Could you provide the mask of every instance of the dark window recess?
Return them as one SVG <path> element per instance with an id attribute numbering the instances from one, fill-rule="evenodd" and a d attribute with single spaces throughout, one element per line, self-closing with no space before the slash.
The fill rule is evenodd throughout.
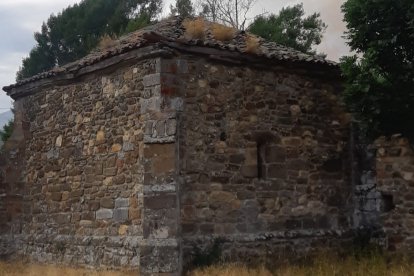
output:
<path id="1" fill-rule="evenodd" d="M 261 142 L 257 142 L 257 173 L 258 179 L 263 179 L 264 177 L 264 172 L 263 174 L 264 168 L 264 155 L 263 157 L 264 151 L 264 144 Z"/>
<path id="2" fill-rule="evenodd" d="M 386 213 L 391 211 L 396 208 L 393 200 L 393 196 L 388 194 L 382 194 L 382 206 L 381 211 Z"/>
<path id="3" fill-rule="evenodd" d="M 225 132 L 221 132 L 220 135 L 220 140 L 222 141 L 226 141 L 227 137 L 226 138 L 226 133 Z"/>

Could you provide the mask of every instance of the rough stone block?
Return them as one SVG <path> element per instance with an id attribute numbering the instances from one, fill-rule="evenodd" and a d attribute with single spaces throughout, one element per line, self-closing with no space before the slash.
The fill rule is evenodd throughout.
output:
<path id="1" fill-rule="evenodd" d="M 278 178 L 285 179 L 287 176 L 286 166 L 285 165 L 277 164 L 273 164 L 268 166 L 267 176 L 270 178 Z"/>
<path id="2" fill-rule="evenodd" d="M 129 198 L 116 198 L 115 201 L 115 208 L 125 207 L 129 207 Z"/>
<path id="3" fill-rule="evenodd" d="M 114 207 L 114 200 L 111 198 L 103 198 L 101 199 L 100 200 L 100 205 L 102 208 L 106 208 L 113 209 Z"/>
<path id="4" fill-rule="evenodd" d="M 291 147 L 297 147 L 301 146 L 303 141 L 302 140 L 300 137 L 284 137 L 286 138 L 282 138 L 282 144 Z"/>
<path id="5" fill-rule="evenodd" d="M 63 136 L 61 135 L 59 135 L 56 139 L 55 145 L 57 146 L 55 147 L 61 147 L 62 145 L 63 140 Z"/>
<path id="6" fill-rule="evenodd" d="M 100 210 L 96 211 L 96 218 L 97 220 L 112 219 L 113 215 L 113 210 L 111 209 L 98 209 Z"/>
<path id="7" fill-rule="evenodd" d="M 126 141 L 123 143 L 122 150 L 125 152 L 133 151 L 135 147 L 133 143 Z"/>
<path id="8" fill-rule="evenodd" d="M 156 63 L 156 72 L 159 73 L 176 73 L 177 71 L 177 66 L 174 61 L 175 60 L 172 60 L 158 59 Z"/>
<path id="9" fill-rule="evenodd" d="M 175 144 L 153 144 L 149 145 L 146 145 L 144 149 L 144 157 L 146 158 L 150 158 L 156 156 L 171 157 L 175 155 Z"/>
<path id="10" fill-rule="evenodd" d="M 52 194 L 51 192 L 51 197 L 50 197 L 52 201 L 61 201 L 62 199 L 62 193 L 58 192 L 53 192 Z"/>
<path id="11" fill-rule="evenodd" d="M 149 209 L 164 209 L 175 208 L 177 203 L 176 195 L 175 194 L 171 195 L 166 194 L 166 195 L 149 196 L 144 198 L 144 208 Z"/>
<path id="12" fill-rule="evenodd" d="M 141 247 L 140 256 L 141 273 L 148 273 L 152 275 L 151 273 L 176 273 L 171 275 L 177 275 L 179 272 L 179 250 L 178 246 L 171 246 L 165 245 L 159 244 L 161 245 L 145 245 Z"/>
<path id="13" fill-rule="evenodd" d="M 153 130 L 152 137 L 164 137 L 165 135 L 165 120 L 160 120 L 156 122 L 154 132 Z"/>
<path id="14" fill-rule="evenodd" d="M 122 235 L 126 235 L 126 234 L 128 230 L 128 226 L 126 225 L 120 225 L 119 229 L 118 230 L 118 234 L 122 236 Z"/>
<path id="15" fill-rule="evenodd" d="M 101 144 L 105 142 L 105 132 L 103 131 L 98 131 L 96 137 L 97 146 L 99 144 Z"/>
<path id="16" fill-rule="evenodd" d="M 79 225 L 83 227 L 92 227 L 93 225 L 93 221 L 89 220 L 80 220 Z"/>
<path id="17" fill-rule="evenodd" d="M 230 155 L 229 160 L 230 163 L 233 164 L 242 164 L 245 160 L 245 156 L 242 154 L 232 154 L 234 155 Z"/>
<path id="18" fill-rule="evenodd" d="M 113 184 L 119 185 L 125 183 L 125 176 L 121 174 L 122 175 L 118 175 L 114 177 L 113 178 Z"/>
<path id="19" fill-rule="evenodd" d="M 105 168 L 103 171 L 104 175 L 107 176 L 115 176 L 117 173 L 117 169 L 116 167 L 114 168 Z"/>
<path id="20" fill-rule="evenodd" d="M 84 191 L 80 189 L 79 190 L 75 190 L 71 192 L 70 197 L 73 198 L 78 198 L 83 195 Z"/>
<path id="21" fill-rule="evenodd" d="M 89 201 L 88 206 L 89 206 L 89 210 L 91 211 L 95 211 L 99 209 L 100 207 L 100 203 L 97 201 Z"/>
<path id="22" fill-rule="evenodd" d="M 240 171 L 242 176 L 249 178 L 254 178 L 258 176 L 258 169 L 256 165 L 245 165 L 247 166 L 242 166 Z"/>
<path id="23" fill-rule="evenodd" d="M 160 73 L 157 73 L 153 74 L 147 75 L 143 77 L 143 83 L 145 87 L 157 85 L 160 85 L 161 83 L 161 75 Z"/>
<path id="24" fill-rule="evenodd" d="M 120 144 L 113 144 L 111 148 L 111 152 L 113 153 L 117 153 L 117 152 L 121 151 L 122 147 L 122 145 Z"/>
<path id="25" fill-rule="evenodd" d="M 141 219 L 141 209 L 135 208 L 130 208 L 129 211 L 129 220 L 134 220 Z"/>
<path id="26" fill-rule="evenodd" d="M 113 219 L 117 222 L 123 222 L 127 220 L 128 220 L 128 216 L 129 210 L 128 208 L 117 208 L 119 209 L 115 209 L 113 213 Z"/>
<path id="27" fill-rule="evenodd" d="M 61 224 L 59 225 L 70 223 L 71 219 L 71 214 L 59 213 L 60 214 L 56 214 L 52 216 L 54 221 L 58 224 Z"/>
<path id="28" fill-rule="evenodd" d="M 141 114 L 144 114 L 148 112 L 149 111 L 158 111 L 160 110 L 163 103 L 163 99 L 160 97 L 154 97 L 156 98 L 144 99 L 140 100 L 141 106 L 140 108 Z"/>
<path id="29" fill-rule="evenodd" d="M 156 175 L 160 174 L 165 173 L 171 172 L 175 170 L 175 157 L 161 157 L 163 156 L 156 158 L 153 159 L 153 167 L 152 165 L 153 173 Z"/>
<path id="30" fill-rule="evenodd" d="M 269 146 L 265 148 L 265 163 L 284 162 L 286 159 L 286 154 L 284 148 L 283 148 L 279 146 Z"/>

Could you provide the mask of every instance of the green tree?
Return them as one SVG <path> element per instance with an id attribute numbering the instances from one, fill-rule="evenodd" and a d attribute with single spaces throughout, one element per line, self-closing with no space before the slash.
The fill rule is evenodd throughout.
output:
<path id="1" fill-rule="evenodd" d="M 412 121 L 414 115 L 414 2 L 410 0 L 391 1 L 387 0 L 349 0 L 342 6 L 348 30 L 346 34 L 351 48 L 357 55 L 342 58 L 342 68 L 346 83 L 344 97 L 345 101 L 364 131 L 365 135 L 369 138 L 374 138 L 380 135 L 389 135 L 397 133 L 401 133 L 410 138 L 414 139 L 414 125 Z"/>
<path id="2" fill-rule="evenodd" d="M 179 15 L 183 17 L 188 17 L 194 15 L 194 8 L 191 0 L 176 0 L 175 6 L 171 5 L 170 6 L 171 14 L 174 15 Z"/>
<path id="3" fill-rule="evenodd" d="M 302 3 L 294 6 L 284 8 L 277 14 L 272 14 L 268 16 L 258 16 L 249 27 L 249 31 L 254 34 L 258 35 L 268 40 L 273 41 L 285 46 L 307 53 L 314 53 L 313 46 L 320 44 L 325 30 L 327 26 L 320 18 L 320 13 L 315 13 L 306 17 Z"/>
<path id="4" fill-rule="evenodd" d="M 83 0 L 83 1 L 67 8 L 57 15 L 51 15 L 47 21 L 42 26 L 41 32 L 35 33 L 36 46 L 32 50 L 27 58 L 23 59 L 22 65 L 17 75 L 17 80 L 29 77 L 35 74 L 46 71 L 56 66 L 60 66 L 83 57 L 96 47 L 101 37 L 107 34 L 113 36 L 119 35 L 147 24 L 157 16 L 161 9 L 162 0 Z"/>
<path id="5" fill-rule="evenodd" d="M 13 126 L 14 124 L 12 120 L 5 125 L 4 126 L 2 130 L 0 130 L 0 140 L 4 142 L 5 142 L 10 138 L 13 131 Z"/>

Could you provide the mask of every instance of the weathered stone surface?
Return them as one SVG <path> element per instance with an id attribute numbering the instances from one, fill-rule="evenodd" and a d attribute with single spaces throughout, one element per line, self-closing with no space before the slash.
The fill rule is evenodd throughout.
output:
<path id="1" fill-rule="evenodd" d="M 372 154 L 372 158 L 375 165 L 371 174 L 365 173 L 361 179 L 365 185 L 360 187 L 357 194 L 364 195 L 365 190 L 371 191 L 363 198 L 367 203 L 362 210 L 371 215 L 372 224 L 381 224 L 385 232 L 387 239 L 388 249 L 403 252 L 411 251 L 412 242 L 414 235 L 414 231 L 412 227 L 412 216 L 414 213 L 414 152 L 412 147 L 407 140 L 399 135 L 395 135 L 390 138 L 381 137 L 375 141 L 374 145 L 377 150 L 376 155 Z"/>
<path id="2" fill-rule="evenodd" d="M 112 209 L 100 209 L 96 211 L 96 219 L 99 220 L 108 219 L 112 219 L 113 215 L 113 211 L 114 212 Z"/>
<path id="3" fill-rule="evenodd" d="M 248 66 L 230 66 L 183 54 L 179 57 L 149 59 L 117 65 L 110 70 L 91 72 L 87 77 L 42 88 L 17 100 L 24 108 L 30 140 L 24 142 L 24 149 L 16 154 L 26 153 L 24 168 L 6 174 L 0 183 L 8 183 L 7 187 L 16 187 L 16 200 L 0 198 L 0 218 L 7 217 L 3 233 L 10 233 L 18 228 L 23 238 L 15 237 L 23 245 L 18 250 L 41 262 L 55 262 L 63 258 L 65 264 L 125 268 L 141 266 L 142 273 L 180 273 L 180 252 L 184 252 L 184 261 L 188 261 L 189 248 L 204 248 L 216 237 L 224 237 L 223 257 L 236 260 L 241 256 L 252 259 L 278 254 L 290 246 L 304 252 L 319 244 L 340 244 L 350 226 L 349 207 L 352 186 L 349 177 L 348 127 L 342 107 L 332 96 L 339 91 L 324 79 L 274 68 L 263 70 Z M 391 175 L 409 182 L 413 178 L 411 167 L 401 163 L 398 168 L 391 164 L 379 170 L 379 176 L 391 182 Z M 390 149 L 385 147 L 382 155 L 402 158 L 409 155 L 408 149 Z M 408 202 L 404 207 L 410 214 L 414 206 L 409 207 L 414 193 L 406 192 L 399 202 Z M 30 219 L 17 224 L 25 211 L 31 209 Z M 6 185 L 0 185 L 0 196 L 5 194 Z M 24 206 L 22 198 L 27 199 L 31 206 Z"/>
<path id="4" fill-rule="evenodd" d="M 128 230 L 128 226 L 126 225 L 120 225 L 119 229 L 118 230 L 118 234 L 123 236 L 124 234 L 125 236 Z"/>
<path id="5" fill-rule="evenodd" d="M 128 220 L 129 209 L 127 208 L 118 208 L 113 211 L 113 215 L 114 221 L 119 222 L 123 222 L 127 220 Z"/>
<path id="6" fill-rule="evenodd" d="M 168 194 L 164 195 L 152 196 L 145 199 L 147 203 L 145 205 L 146 208 L 151 209 L 165 209 L 174 208 L 177 204 L 176 200 L 177 200 L 175 195 L 166 195 Z"/>
<path id="7" fill-rule="evenodd" d="M 100 205 L 102 208 L 106 208 L 113 209 L 115 205 L 114 204 L 114 200 L 111 198 L 101 198 L 100 201 Z"/>
<path id="8" fill-rule="evenodd" d="M 116 208 L 125 207 L 129 207 L 129 198 L 118 198 L 116 199 L 115 200 L 115 206 Z"/>
<path id="9" fill-rule="evenodd" d="M 237 259 L 231 252 L 238 251 L 239 246 L 252 254 L 247 245 L 256 246 L 259 233 L 273 233 L 275 242 L 284 240 L 283 234 L 277 235 L 274 231 L 286 231 L 287 235 L 302 231 L 314 238 L 318 230 L 331 229 L 347 232 L 351 227 L 349 218 L 345 214 L 350 207 L 344 198 L 351 197 L 353 192 L 347 164 L 349 164 L 349 150 L 346 146 L 349 140 L 348 123 L 342 119 L 346 114 L 340 102 L 330 96 L 336 94 L 334 87 L 322 80 L 317 86 L 314 79 L 307 79 L 300 75 L 283 72 L 269 72 L 253 69 L 246 70 L 208 63 L 198 67 L 196 59 L 190 59 L 188 75 L 183 76 L 184 89 L 188 95 L 184 99 L 184 108 L 178 130 L 178 148 L 180 175 L 184 176 L 181 188 L 186 190 L 180 195 L 181 219 L 185 248 L 195 246 L 204 247 L 208 237 L 224 236 L 232 241 L 246 239 L 250 242 L 238 244 L 227 243 L 224 250 Z M 324 167 L 325 161 L 338 159 L 344 162 L 329 167 L 329 172 Z M 268 248 L 278 248 L 272 241 Z M 253 254 L 253 259 L 262 253 Z M 187 253 L 184 248 L 184 260 Z"/>
<path id="10" fill-rule="evenodd" d="M 23 253 L 35 261 L 77 266 L 89 265 L 110 268 L 125 267 L 136 269 L 139 265 L 137 250 L 139 246 L 137 240 L 142 240 L 142 188 L 144 164 L 140 159 L 144 155 L 139 146 L 143 141 L 143 122 L 144 118 L 140 118 L 140 94 L 143 89 L 142 82 L 144 76 L 154 73 L 154 60 L 149 59 L 145 61 L 135 63 L 133 67 L 126 66 L 110 72 L 93 74 L 79 82 L 69 82 L 60 85 L 42 88 L 31 94 L 16 101 L 17 106 L 16 115 L 20 121 L 15 124 L 25 139 L 21 148 L 13 148 L 13 155 L 24 161 L 24 165 L 13 159 L 7 162 L 3 161 L 3 151 L 0 156 L 0 255 L 2 255 L 3 233 L 10 233 L 16 229 L 14 253 L 18 254 Z M 13 191 L 3 191 L 4 180 L 13 187 Z M 129 210 L 129 198 L 135 198 L 134 209 Z M 20 167 L 12 172 L 7 164 L 14 164 Z M 12 194 L 11 199 L 3 200 L 2 194 Z M 7 203 L 7 222 L 2 208 Z M 21 204 L 24 196 L 29 204 Z M 116 242 L 113 237 L 123 237 Z M 30 158 L 22 158 L 23 152 Z"/>

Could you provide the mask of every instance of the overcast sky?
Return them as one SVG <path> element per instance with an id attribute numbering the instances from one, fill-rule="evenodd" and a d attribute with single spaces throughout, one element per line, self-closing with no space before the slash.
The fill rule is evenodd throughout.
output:
<path id="1" fill-rule="evenodd" d="M 26 57 L 35 43 L 33 33 L 40 30 L 42 22 L 47 20 L 51 13 L 57 13 L 69 5 L 80 2 L 80 0 L 0 0 L 0 36 L 2 39 L 0 42 L 0 88 L 15 82 L 15 75 L 21 63 L 22 58 Z M 343 55 L 348 54 L 348 49 L 342 37 L 345 29 L 345 25 L 342 21 L 343 16 L 340 11 L 340 6 L 345 0 L 258 0 L 252 11 L 251 16 L 265 12 L 274 13 L 278 12 L 283 6 L 291 5 L 304 2 L 304 6 L 307 13 L 320 12 L 323 20 L 328 26 L 322 43 L 318 48 L 318 50 L 327 54 L 328 58 L 336 61 Z M 11 107 L 13 101 L 0 90 L 0 113 Z M 165 0 L 164 13 L 168 13 L 169 5 L 176 0 Z"/>

